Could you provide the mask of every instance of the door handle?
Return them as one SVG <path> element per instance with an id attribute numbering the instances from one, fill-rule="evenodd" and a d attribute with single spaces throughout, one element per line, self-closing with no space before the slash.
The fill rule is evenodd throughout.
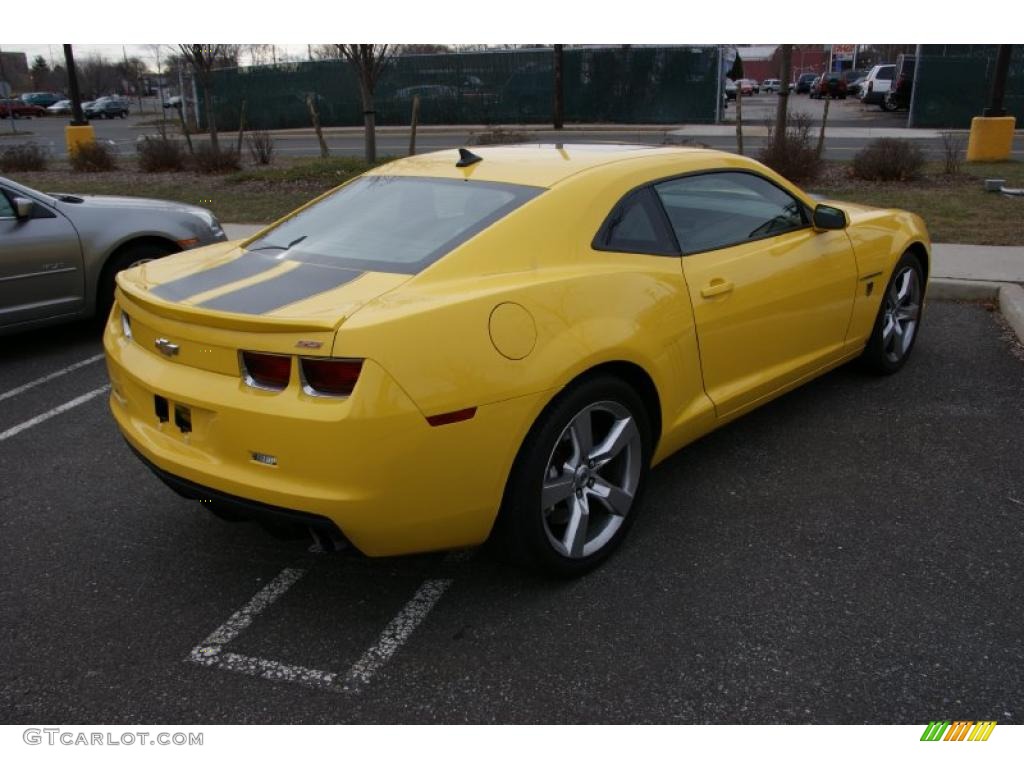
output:
<path id="1" fill-rule="evenodd" d="M 730 292 L 734 289 L 734 285 L 731 281 L 727 281 L 720 278 L 715 278 L 707 285 L 701 289 L 701 295 L 705 298 L 709 298 Z"/>

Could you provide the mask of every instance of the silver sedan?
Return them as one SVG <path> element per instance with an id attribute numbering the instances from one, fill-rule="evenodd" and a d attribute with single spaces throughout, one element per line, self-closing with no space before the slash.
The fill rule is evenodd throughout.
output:
<path id="1" fill-rule="evenodd" d="M 0 335 L 59 322 L 99 315 L 105 316 L 111 306 L 115 273 L 134 264 L 227 239 L 215 216 L 204 208 L 181 203 L 140 198 L 74 195 L 59 193 L 45 194 L 0 177 Z"/>

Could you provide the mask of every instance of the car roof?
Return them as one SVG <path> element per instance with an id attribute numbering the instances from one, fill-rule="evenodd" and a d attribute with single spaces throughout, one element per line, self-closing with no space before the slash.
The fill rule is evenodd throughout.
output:
<path id="1" fill-rule="evenodd" d="M 727 153 L 697 148 L 595 143 L 591 144 L 527 144 L 469 147 L 472 152 L 483 160 L 463 168 L 455 166 L 460 157 L 457 149 L 445 150 L 404 158 L 373 169 L 369 175 L 395 175 L 478 180 L 544 187 L 550 187 L 575 174 L 613 163 L 628 163 L 662 155 L 669 157 L 693 156 L 695 169 L 714 165 L 713 158 Z"/>

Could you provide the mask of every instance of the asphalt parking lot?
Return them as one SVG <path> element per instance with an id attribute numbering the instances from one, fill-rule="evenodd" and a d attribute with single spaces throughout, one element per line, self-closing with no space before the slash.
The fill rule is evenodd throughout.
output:
<path id="1" fill-rule="evenodd" d="M 309 552 L 305 541 L 276 541 L 254 526 L 225 524 L 167 490 L 138 463 L 117 435 L 103 392 L 59 413 L 54 410 L 106 385 L 100 359 L 22 390 L 25 385 L 98 355 L 101 343 L 87 328 L 61 328 L 0 339 L 0 651 L 0 722 L 12 723 L 662 722 L 667 723 L 923 723 L 935 718 L 1024 722 L 1024 362 L 992 313 L 980 306 L 932 302 L 913 358 L 900 375 L 879 380 L 842 368 L 713 434 L 673 457 L 654 471 L 645 506 L 624 547 L 602 569 L 575 583 L 546 582 L 498 564 L 478 552 L 384 560 Z"/>

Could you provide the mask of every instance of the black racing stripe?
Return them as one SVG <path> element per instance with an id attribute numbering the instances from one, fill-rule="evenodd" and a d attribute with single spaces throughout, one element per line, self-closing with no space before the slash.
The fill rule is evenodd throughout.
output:
<path id="1" fill-rule="evenodd" d="M 303 264 L 279 276 L 208 300 L 198 305 L 210 309 L 243 314 L 263 314 L 338 287 L 351 281 L 365 273 L 355 270 L 324 267 L 311 264 Z"/>
<path id="2" fill-rule="evenodd" d="M 159 298 L 171 301 L 181 301 L 204 292 L 225 286 L 231 283 L 248 278 L 280 266 L 282 261 L 262 255 L 245 254 L 223 265 L 202 271 L 167 282 L 152 289 L 151 293 Z"/>

